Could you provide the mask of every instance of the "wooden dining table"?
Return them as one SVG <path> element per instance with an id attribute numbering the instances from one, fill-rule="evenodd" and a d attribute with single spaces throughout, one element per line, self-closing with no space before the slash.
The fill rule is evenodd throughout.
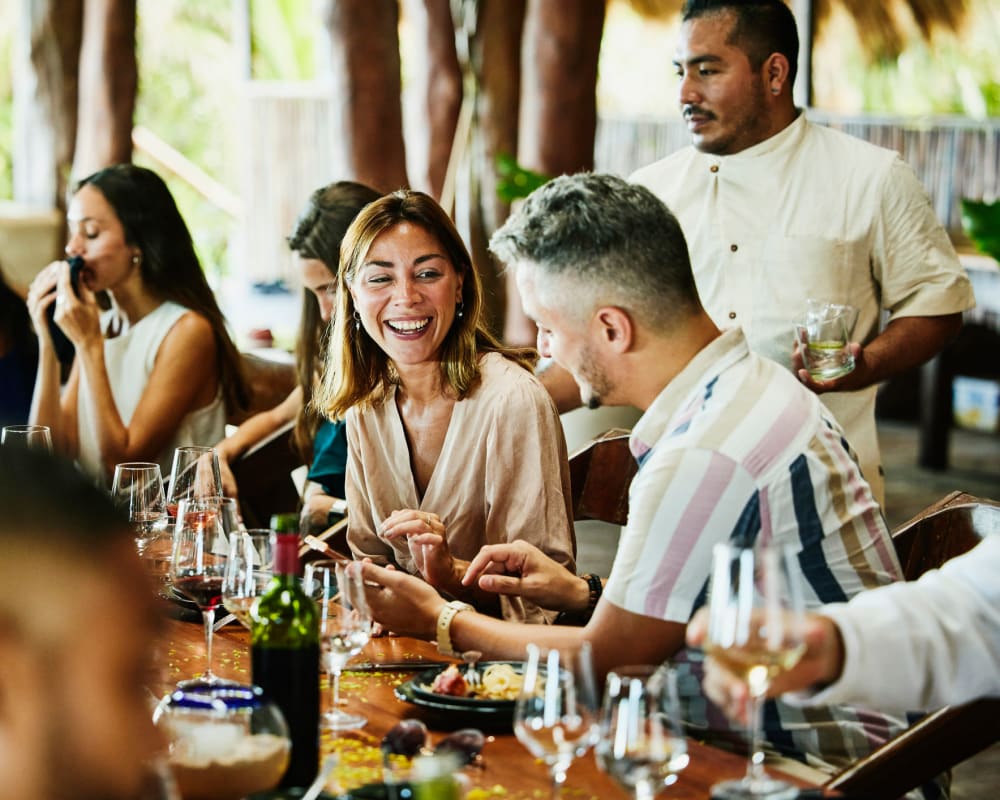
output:
<path id="1" fill-rule="evenodd" d="M 379 745 L 384 734 L 402 718 L 421 718 L 428 726 L 432 745 L 453 729 L 477 726 L 488 736 L 478 763 L 462 769 L 470 786 L 466 800 L 539 800 L 550 795 L 547 766 L 529 754 L 513 733 L 511 719 L 498 714 L 480 720 L 474 715 L 436 711 L 399 699 L 394 691 L 420 672 L 446 662 L 432 643 L 406 637 L 374 638 L 344 671 L 340 683 L 341 701 L 348 710 L 367 716 L 368 722 L 362 729 L 335 734 L 321 732 L 321 757 L 336 750 L 340 762 L 326 788 L 331 795 L 383 779 Z M 205 666 L 205 645 L 202 624 L 192 619 L 179 619 L 175 613 L 167 622 L 156 685 L 149 687 L 158 697 L 170 692 L 178 681 L 199 675 Z M 676 783 L 663 791 L 661 797 L 689 800 L 709 798 L 712 784 L 744 775 L 747 757 L 688 739 L 689 764 L 677 776 Z M 212 669 L 219 676 L 244 683 L 252 682 L 248 632 L 235 622 L 215 632 Z M 626 798 L 630 796 L 597 766 L 592 751 L 573 761 L 561 797 L 571 800 Z M 328 708 L 329 699 L 325 676 L 320 679 L 323 708 Z M 785 775 L 796 784 L 805 787 L 812 785 Z"/>

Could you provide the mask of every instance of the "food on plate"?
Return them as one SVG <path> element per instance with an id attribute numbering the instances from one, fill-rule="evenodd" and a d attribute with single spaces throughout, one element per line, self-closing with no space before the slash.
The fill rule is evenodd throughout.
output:
<path id="1" fill-rule="evenodd" d="M 478 686 L 470 686 L 466 676 L 457 665 L 451 665 L 436 676 L 430 688 L 433 693 L 455 697 L 509 701 L 517 698 L 523 683 L 523 677 L 511 664 L 503 663 L 486 665 Z"/>

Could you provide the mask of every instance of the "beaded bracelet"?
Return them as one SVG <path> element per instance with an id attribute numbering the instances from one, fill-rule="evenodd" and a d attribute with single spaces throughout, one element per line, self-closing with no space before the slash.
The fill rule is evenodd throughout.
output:
<path id="1" fill-rule="evenodd" d="M 580 577 L 587 582 L 589 590 L 588 606 L 583 610 L 563 611 L 556 617 L 555 624 L 573 625 L 580 626 L 585 625 L 590 619 L 603 592 L 603 585 L 599 576 L 589 573 Z"/>

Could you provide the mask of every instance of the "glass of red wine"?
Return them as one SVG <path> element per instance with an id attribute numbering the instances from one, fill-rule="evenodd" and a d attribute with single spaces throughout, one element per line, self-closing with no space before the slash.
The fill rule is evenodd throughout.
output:
<path id="1" fill-rule="evenodd" d="M 183 688 L 196 684 L 216 684 L 224 682 L 212 673 L 212 637 L 216 609 L 222 604 L 223 586 L 229 547 L 222 526 L 219 498 L 183 500 L 179 502 L 174 536 L 171 568 L 172 588 L 177 595 L 196 604 L 202 613 L 206 642 L 206 669 L 203 675 L 193 680 L 179 682 L 179 686 Z"/>

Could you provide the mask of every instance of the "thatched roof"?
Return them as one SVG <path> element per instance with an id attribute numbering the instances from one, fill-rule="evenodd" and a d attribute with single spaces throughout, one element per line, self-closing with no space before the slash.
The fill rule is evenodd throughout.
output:
<path id="1" fill-rule="evenodd" d="M 907 12 L 924 38 L 929 40 L 936 30 L 959 31 L 968 13 L 969 0 L 813 0 L 815 27 L 818 37 L 822 36 L 824 23 L 830 16 L 836 4 L 842 6 L 854 19 L 862 45 L 873 60 L 896 58 L 902 51 L 912 28 L 907 17 Z M 678 15 L 684 0 L 624 0 L 638 13 L 651 18 L 669 19 Z"/>

